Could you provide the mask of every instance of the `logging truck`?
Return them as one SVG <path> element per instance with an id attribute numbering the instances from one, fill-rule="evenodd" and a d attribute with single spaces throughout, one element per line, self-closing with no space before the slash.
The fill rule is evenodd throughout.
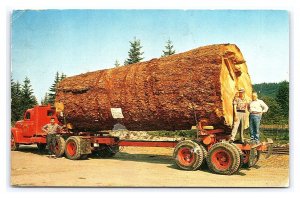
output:
<path id="1" fill-rule="evenodd" d="M 272 145 L 272 140 L 255 145 L 244 142 L 230 142 L 231 133 L 234 117 L 232 102 L 239 87 L 245 88 L 245 96 L 250 98 L 252 91 L 252 85 L 245 61 L 238 47 L 233 44 L 222 44 L 202 47 L 182 53 L 149 61 L 111 69 L 95 71 L 66 78 L 59 83 L 56 92 L 55 105 L 36 106 L 26 111 L 23 120 L 17 122 L 11 130 L 11 150 L 17 150 L 20 144 L 37 144 L 38 149 L 44 150 L 46 146 L 46 135 L 41 128 L 54 117 L 56 123 L 65 126 L 63 130 L 58 131 L 49 148 L 57 157 L 65 156 L 72 160 L 87 159 L 91 153 L 103 158 L 112 157 L 119 151 L 119 146 L 160 147 L 169 147 L 174 148 L 173 157 L 176 165 L 183 170 L 198 170 L 205 162 L 212 172 L 220 174 L 235 174 L 242 166 L 253 167 L 259 159 L 262 151 L 268 151 L 267 157 L 271 155 Z M 186 130 L 196 127 L 196 139 L 177 141 L 156 141 L 122 140 L 118 137 L 111 136 L 109 132 L 118 122 L 130 130 L 142 130 L 146 131 L 161 130 Z"/>

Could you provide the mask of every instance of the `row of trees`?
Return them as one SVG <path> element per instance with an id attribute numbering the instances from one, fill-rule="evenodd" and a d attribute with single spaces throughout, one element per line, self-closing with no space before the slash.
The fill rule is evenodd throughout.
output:
<path id="1" fill-rule="evenodd" d="M 128 58 L 124 61 L 124 65 L 128 65 L 130 64 L 137 63 L 144 59 L 145 58 L 141 56 L 145 53 L 140 50 L 142 49 L 141 42 L 139 39 L 136 39 L 135 36 L 133 41 L 130 41 L 130 48 L 128 54 Z M 163 57 L 168 56 L 176 53 L 176 52 L 173 48 L 175 47 L 172 45 L 172 41 L 170 39 L 166 42 L 165 49 L 165 50 L 161 51 L 164 53 L 160 56 Z M 115 62 L 115 67 L 119 67 L 120 65 L 119 61 L 117 59 Z"/>
<path id="2" fill-rule="evenodd" d="M 38 104 L 38 102 L 34 94 L 30 79 L 26 76 L 25 79 L 22 84 L 17 81 L 16 83 L 11 77 L 11 122 L 13 123 L 21 119 L 23 119 L 23 115 L 26 110 Z M 44 105 L 50 104 L 53 105 L 55 101 L 56 90 L 57 84 L 63 79 L 67 76 L 63 73 L 59 74 L 58 71 L 55 76 L 55 78 L 54 82 L 50 88 L 49 87 L 49 92 L 46 92 L 45 96 L 41 100 L 41 104 Z"/>
<path id="3" fill-rule="evenodd" d="M 261 91 L 262 89 L 263 90 L 265 86 L 268 86 L 268 84 L 262 85 L 262 84 L 254 86 L 254 89 L 256 86 L 256 91 L 260 93 L 260 97 L 269 107 L 269 111 L 265 114 L 264 115 L 262 121 L 263 124 L 277 124 L 284 125 L 288 124 L 289 120 L 289 82 L 285 81 L 283 81 L 279 83 L 275 83 L 277 88 L 271 93 L 272 92 Z M 260 88 L 257 87 L 262 87 L 260 91 Z"/>
<path id="4" fill-rule="evenodd" d="M 33 106 L 38 104 L 36 97 L 34 96 L 32 86 L 29 78 L 27 77 L 26 77 L 22 84 L 17 81 L 16 83 L 12 78 L 11 81 L 11 122 L 14 122 L 18 120 L 22 119 L 23 114 L 28 108 L 32 108 Z"/>

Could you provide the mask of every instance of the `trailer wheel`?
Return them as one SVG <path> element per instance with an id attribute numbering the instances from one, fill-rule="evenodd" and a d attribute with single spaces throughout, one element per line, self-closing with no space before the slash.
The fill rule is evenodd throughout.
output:
<path id="1" fill-rule="evenodd" d="M 236 147 L 226 142 L 220 142 L 213 145 L 208 152 L 207 161 L 208 166 L 211 171 L 216 173 L 225 175 L 229 175 L 233 174 L 238 171 L 239 168 L 241 163 L 240 159 L 240 154 Z"/>
<path id="2" fill-rule="evenodd" d="M 244 163 L 244 167 L 246 168 L 250 168 L 254 166 L 259 160 L 261 153 L 262 152 L 255 149 L 252 149 L 252 152 L 251 150 L 249 151 L 244 151 L 245 158 L 243 162 Z"/>
<path id="3" fill-rule="evenodd" d="M 198 141 L 193 141 L 195 142 L 199 145 L 203 152 L 203 161 L 199 168 L 200 169 L 202 169 L 206 167 L 205 165 L 208 164 L 206 162 L 207 154 L 208 154 L 207 150 L 204 145 L 200 142 Z"/>
<path id="4" fill-rule="evenodd" d="M 66 142 L 65 142 L 64 138 L 59 135 L 58 135 L 53 139 L 52 146 L 53 144 L 52 150 L 53 148 L 52 153 L 54 153 L 56 157 L 62 157 L 65 151 Z"/>
<path id="5" fill-rule="evenodd" d="M 13 134 L 11 132 L 11 151 L 15 151 L 19 150 L 19 144 L 15 142 L 15 138 Z"/>
<path id="6" fill-rule="evenodd" d="M 108 158 L 113 157 L 118 151 L 119 153 L 119 146 L 117 145 L 112 146 L 108 145 L 103 145 L 102 149 L 96 151 L 95 154 L 101 158 Z"/>
<path id="7" fill-rule="evenodd" d="M 178 143 L 174 149 L 173 156 L 173 157 L 177 166 L 184 170 L 189 170 L 189 171 L 198 169 L 201 165 L 203 161 L 204 157 L 204 153 L 203 150 L 199 144 L 193 141 L 189 140 L 185 140 Z"/>
<path id="8" fill-rule="evenodd" d="M 39 151 L 44 151 L 45 149 L 47 144 L 41 143 L 37 143 L 37 147 Z"/>
<path id="9" fill-rule="evenodd" d="M 236 144 L 232 143 L 230 144 L 233 145 L 237 150 L 239 154 L 240 158 L 240 163 L 239 167 L 237 171 L 240 170 L 241 166 L 242 167 L 244 163 L 245 156 L 243 152 Z"/>
<path id="10" fill-rule="evenodd" d="M 76 160 L 80 159 L 81 155 L 80 148 L 80 141 L 81 141 L 80 137 L 72 136 L 68 138 L 66 142 L 65 150 L 65 154 L 67 158 L 72 160 Z"/>

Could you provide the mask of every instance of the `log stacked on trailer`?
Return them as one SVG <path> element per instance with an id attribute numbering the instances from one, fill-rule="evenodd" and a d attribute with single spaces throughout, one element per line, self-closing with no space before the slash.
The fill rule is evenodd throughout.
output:
<path id="1" fill-rule="evenodd" d="M 203 118 L 209 119 L 209 125 L 231 131 L 233 122 L 233 100 L 238 89 L 243 87 L 246 91 L 246 98 L 250 99 L 252 91 L 252 86 L 246 63 L 238 47 L 233 44 L 221 44 L 197 48 L 186 52 L 144 62 L 109 69 L 90 72 L 67 78 L 60 82 L 57 90 L 56 101 L 64 103 L 64 114 L 67 121 L 73 125 L 74 129 L 84 131 L 90 131 L 111 130 L 117 122 L 121 122 L 129 130 L 181 130 L 190 129 L 198 121 Z M 112 116 L 111 108 L 121 108 L 124 118 L 115 120 Z"/>

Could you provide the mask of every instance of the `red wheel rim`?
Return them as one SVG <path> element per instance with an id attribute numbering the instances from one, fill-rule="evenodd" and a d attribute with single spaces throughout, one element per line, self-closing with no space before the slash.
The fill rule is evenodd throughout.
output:
<path id="1" fill-rule="evenodd" d="M 178 159 L 179 163 L 185 166 L 191 166 L 189 165 L 193 164 L 195 158 L 195 154 L 191 148 L 185 147 L 183 147 L 178 150 Z"/>
<path id="2" fill-rule="evenodd" d="M 218 150 L 214 152 L 211 157 L 212 162 L 217 169 L 220 170 L 226 170 L 231 166 L 232 162 L 232 158 L 229 152 L 225 150 Z"/>
<path id="3" fill-rule="evenodd" d="M 72 141 L 70 141 L 67 145 L 67 151 L 70 156 L 74 156 L 76 153 L 77 148 L 76 144 Z"/>
<path id="4" fill-rule="evenodd" d="M 243 162 L 244 164 L 248 163 L 250 155 L 250 151 L 244 151 L 244 155 Z"/>

